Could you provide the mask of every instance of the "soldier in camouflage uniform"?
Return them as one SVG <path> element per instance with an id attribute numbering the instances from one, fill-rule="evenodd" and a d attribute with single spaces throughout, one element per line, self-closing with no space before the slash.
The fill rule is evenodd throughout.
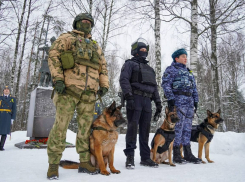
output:
<path id="1" fill-rule="evenodd" d="M 173 161 L 176 163 L 184 163 L 189 162 L 194 163 L 198 163 L 202 162 L 192 154 L 190 144 L 191 131 L 192 125 L 192 121 L 194 113 L 194 108 L 197 109 L 198 103 L 198 94 L 194 77 L 191 70 L 186 67 L 187 59 L 187 52 L 183 49 L 179 49 L 172 54 L 173 61 L 171 66 L 167 67 L 163 75 L 162 80 L 162 87 L 166 96 L 168 100 L 168 107 L 172 110 L 174 106 L 177 106 L 177 111 L 179 119 L 180 117 L 180 122 L 176 123 L 175 128 L 175 137 L 173 151 Z M 184 158 L 183 160 L 180 154 L 180 147 L 181 143 L 183 145 L 184 153 Z"/>
<path id="2" fill-rule="evenodd" d="M 91 174 L 97 174 L 98 170 L 90 164 L 89 140 L 90 130 L 93 118 L 96 95 L 97 94 L 102 97 L 109 89 L 107 65 L 101 49 L 95 41 L 91 37 L 91 29 L 94 25 L 94 21 L 91 15 L 86 13 L 82 13 L 77 15 L 73 23 L 74 30 L 60 35 L 58 39 L 53 43 L 50 49 L 48 62 L 52 78 L 53 78 L 55 94 L 53 100 L 54 104 L 56 107 L 56 116 L 54 125 L 49 134 L 48 146 L 47 150 L 49 159 L 49 167 L 47 175 L 48 179 L 53 179 L 58 178 L 58 165 L 62 156 L 66 143 L 66 133 L 68 125 L 72 118 L 75 108 L 77 112 L 78 129 L 76 141 L 76 149 L 80 159 L 80 163 L 78 171 Z"/>

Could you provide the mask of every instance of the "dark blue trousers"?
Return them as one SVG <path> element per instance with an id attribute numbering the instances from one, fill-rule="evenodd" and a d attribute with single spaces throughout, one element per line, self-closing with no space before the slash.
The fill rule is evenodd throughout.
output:
<path id="1" fill-rule="evenodd" d="M 126 138 L 126 148 L 124 151 L 125 155 L 133 155 L 134 157 L 134 151 L 136 148 L 137 136 L 138 124 L 139 126 L 139 138 L 140 152 L 141 160 L 145 160 L 150 158 L 150 149 L 148 145 L 149 135 L 150 129 L 150 125 L 152 114 L 151 104 L 151 100 L 150 98 L 137 95 L 134 95 L 135 109 L 133 110 L 127 109 L 127 118 L 128 120 Z"/>

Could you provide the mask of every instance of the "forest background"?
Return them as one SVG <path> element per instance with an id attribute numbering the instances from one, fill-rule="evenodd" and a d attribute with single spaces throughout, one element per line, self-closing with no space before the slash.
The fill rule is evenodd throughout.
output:
<path id="1" fill-rule="evenodd" d="M 226 127 L 226 131 L 245 132 L 245 44 L 244 40 L 245 36 L 245 15 L 244 11 L 245 5 L 245 0 L 208 0 L 204 1 L 198 0 L 41 0 L 0 0 L 0 91 L 6 85 L 11 85 L 11 94 L 17 98 L 17 117 L 11 131 L 26 130 L 30 98 L 30 94 L 38 85 L 40 78 L 39 70 L 46 53 L 41 48 L 46 45 L 50 46 L 50 38 L 72 30 L 72 24 L 75 16 L 82 12 L 91 13 L 95 20 L 95 26 L 92 31 L 93 39 L 99 43 L 106 57 L 109 74 L 110 88 L 103 100 L 105 106 L 109 105 L 114 99 L 120 105 L 118 94 L 120 87 L 118 82 L 121 68 L 125 61 L 131 57 L 130 53 L 131 45 L 137 38 L 142 37 L 148 41 L 150 49 L 147 59 L 156 72 L 159 92 L 163 101 L 163 91 L 161 87 L 161 78 L 164 71 L 172 62 L 171 54 L 178 48 L 185 48 L 188 52 L 188 65 L 195 75 L 199 96 L 199 106 L 197 111 L 199 118 L 195 117 L 194 122 L 199 124 L 205 118 L 207 109 L 214 112 L 221 108 Z M 76 113 L 69 127 L 72 131 L 77 132 Z M 155 131 L 161 124 L 162 120 L 156 122 L 152 121 L 151 133 Z M 126 127 L 121 127 L 121 133 L 125 132 Z M 156 109 L 153 103 L 153 114 Z M 167 102 L 162 102 L 165 107 Z M 220 131 L 225 131 L 221 126 Z M 123 112 L 125 117 L 125 108 Z"/>

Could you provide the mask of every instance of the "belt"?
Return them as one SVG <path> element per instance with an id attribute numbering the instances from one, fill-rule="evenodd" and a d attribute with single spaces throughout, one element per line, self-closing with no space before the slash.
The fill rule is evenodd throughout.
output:
<path id="1" fill-rule="evenodd" d="M 0 109 L 0 111 L 12 112 L 11 111 L 10 109 Z"/>
<path id="2" fill-rule="evenodd" d="M 97 114 L 96 111 L 94 114 L 98 115 Z"/>
<path id="3" fill-rule="evenodd" d="M 84 91 L 81 93 L 89 96 L 92 94 L 95 94 L 95 91 L 85 90 L 87 91 Z"/>
<path id="4" fill-rule="evenodd" d="M 180 95 L 191 96 L 193 94 L 189 92 L 177 91 L 172 92 L 176 95 Z"/>
<path id="5" fill-rule="evenodd" d="M 140 90 L 133 90 L 133 93 L 137 95 L 140 95 L 144 97 L 152 98 L 152 94 L 150 93 L 144 92 Z"/>

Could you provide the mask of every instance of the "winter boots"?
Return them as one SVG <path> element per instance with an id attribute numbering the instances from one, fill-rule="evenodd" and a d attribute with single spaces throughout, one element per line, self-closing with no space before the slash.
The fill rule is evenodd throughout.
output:
<path id="1" fill-rule="evenodd" d="M 188 162 L 196 164 L 200 164 L 202 160 L 198 158 L 197 158 L 192 154 L 191 147 L 190 145 L 185 145 L 184 147 L 183 145 L 184 155 L 184 159 Z"/>
<path id="2" fill-rule="evenodd" d="M 92 165 L 90 161 L 86 162 L 80 162 L 78 170 L 78 173 L 87 173 L 93 175 L 98 174 L 100 172 L 99 169 L 98 169 Z"/>
<path id="3" fill-rule="evenodd" d="M 58 179 L 59 175 L 58 170 L 59 165 L 57 164 L 49 164 L 49 166 L 47 174 L 47 178 L 51 180 L 56 179 Z"/>
<path id="4" fill-rule="evenodd" d="M 175 163 L 182 164 L 186 164 L 186 160 L 185 160 L 181 157 L 180 150 L 180 146 L 174 146 L 173 149 L 173 162 Z"/>
<path id="5" fill-rule="evenodd" d="M 126 162 L 126 168 L 129 169 L 134 169 L 135 167 L 134 160 L 134 156 L 130 155 L 127 155 Z"/>
<path id="6" fill-rule="evenodd" d="M 4 151 L 4 147 L 3 149 L 6 139 L 7 135 L 2 135 L 1 138 L 0 147 L 0 151 Z"/>
<path id="7" fill-rule="evenodd" d="M 157 168 L 159 165 L 150 159 L 146 159 L 148 160 L 142 160 L 140 163 L 141 165 L 146 166 Z"/>

